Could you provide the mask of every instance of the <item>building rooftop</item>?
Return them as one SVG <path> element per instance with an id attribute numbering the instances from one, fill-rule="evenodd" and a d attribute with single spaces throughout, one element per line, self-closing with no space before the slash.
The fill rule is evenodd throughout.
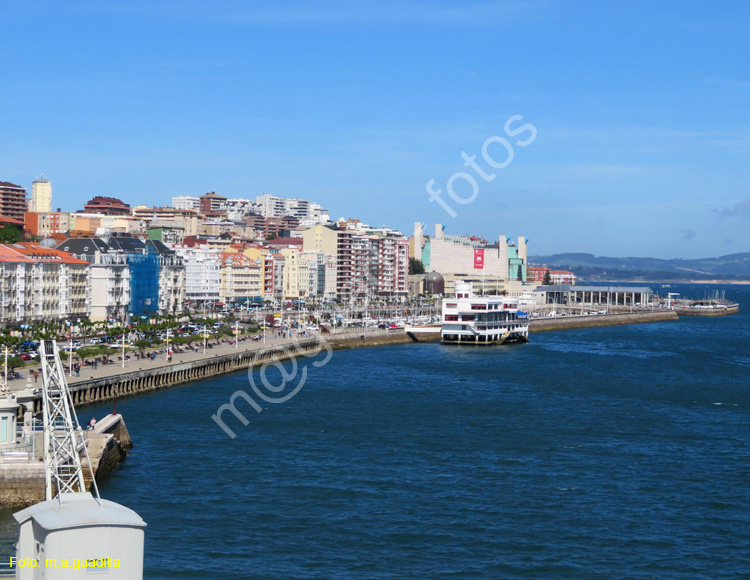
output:
<path id="1" fill-rule="evenodd" d="M 53 261 L 71 264 L 88 265 L 86 261 L 73 257 L 72 254 L 57 249 L 45 247 L 37 243 L 27 242 L 20 242 L 12 245 L 18 252 L 37 261 Z"/>
<path id="2" fill-rule="evenodd" d="M 26 189 L 21 186 L 17 185 L 10 182 L 0 181 L 0 187 L 13 188 L 15 188 L 24 190 Z"/>
<path id="3" fill-rule="evenodd" d="M 583 291 L 606 292 L 604 291 L 619 293 L 652 293 L 651 288 L 647 287 L 606 285 L 590 286 L 563 284 L 557 285 L 539 286 L 533 291 L 538 292 L 578 292 Z"/>

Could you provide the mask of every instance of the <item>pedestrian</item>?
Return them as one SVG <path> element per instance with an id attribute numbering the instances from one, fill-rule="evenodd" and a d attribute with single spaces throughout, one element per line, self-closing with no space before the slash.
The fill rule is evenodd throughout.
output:
<path id="1" fill-rule="evenodd" d="M 39 373 L 38 370 L 35 370 L 33 374 L 34 374 L 35 383 L 38 382 Z"/>

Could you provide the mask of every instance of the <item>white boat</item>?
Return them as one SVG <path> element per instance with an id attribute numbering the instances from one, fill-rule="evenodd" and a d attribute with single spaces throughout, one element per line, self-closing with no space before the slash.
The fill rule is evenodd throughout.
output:
<path id="1" fill-rule="evenodd" d="M 459 282 L 456 286 L 456 298 L 444 298 L 442 304 L 442 319 L 441 342 L 445 344 L 464 344 L 479 345 L 500 344 L 512 342 L 528 342 L 529 316 L 518 309 L 518 298 L 500 296 L 474 295 L 471 283 Z"/>

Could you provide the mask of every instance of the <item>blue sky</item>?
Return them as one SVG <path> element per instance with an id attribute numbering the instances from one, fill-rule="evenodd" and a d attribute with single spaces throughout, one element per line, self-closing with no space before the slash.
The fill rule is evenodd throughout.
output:
<path id="1" fill-rule="evenodd" d="M 330 207 L 333 217 L 356 217 L 371 224 L 398 227 L 410 235 L 415 221 L 447 224 L 446 232 L 458 234 L 529 236 L 531 254 L 578 251 L 621 256 L 703 257 L 750 250 L 750 73 L 749 62 L 750 2 L 621 1 L 373 2 L 175 2 L 134 0 L 116 7 L 98 1 L 34 2 L 0 2 L 3 35 L 0 39 L 0 128 L 0 179 L 27 185 L 42 171 L 53 181 L 53 206 L 75 211 L 94 195 L 112 195 L 132 204 L 168 205 L 173 195 L 199 195 L 211 190 L 232 197 L 253 197 L 263 192 L 311 199 Z M 477 162 L 489 172 L 480 152 L 486 138 L 502 136 L 506 120 L 515 114 L 537 127 L 537 138 L 527 147 L 514 147 L 514 160 L 489 183 L 478 178 L 478 195 L 471 204 L 455 206 L 455 219 L 429 200 L 425 187 L 430 178 L 444 191 L 451 175 L 465 170 L 461 154 L 477 155 Z M 490 154 L 501 160 L 501 148 L 495 144 Z"/>

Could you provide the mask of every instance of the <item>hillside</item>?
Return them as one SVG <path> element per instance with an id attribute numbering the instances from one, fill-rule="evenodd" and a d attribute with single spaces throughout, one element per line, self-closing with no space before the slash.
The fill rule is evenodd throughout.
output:
<path id="1" fill-rule="evenodd" d="M 556 269 L 570 270 L 583 280 L 624 280 L 669 281 L 722 279 L 727 280 L 750 280 L 750 253 L 738 253 L 718 257 L 689 260 L 681 259 L 665 259 L 642 257 L 602 257 L 584 253 L 562 253 L 546 256 L 533 256 L 528 259 L 533 264 L 545 264 Z"/>

